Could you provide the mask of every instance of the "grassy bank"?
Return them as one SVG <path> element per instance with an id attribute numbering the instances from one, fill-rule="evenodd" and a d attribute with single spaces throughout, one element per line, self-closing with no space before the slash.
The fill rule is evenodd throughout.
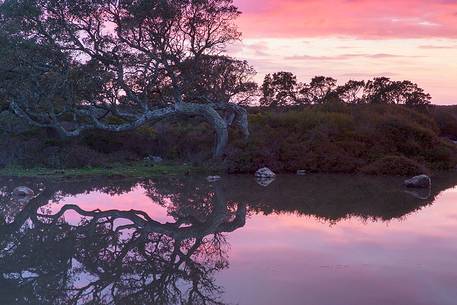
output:
<path id="1" fill-rule="evenodd" d="M 251 138 L 249 142 L 236 142 L 236 136 L 233 140 L 236 144 L 230 152 L 227 162 L 228 171 L 236 173 L 251 172 L 262 166 L 267 166 L 278 172 L 294 172 L 301 169 L 311 172 L 334 173 L 357 173 L 377 175 L 409 175 L 427 173 L 434 171 L 454 169 L 457 164 L 457 145 L 445 137 L 449 132 L 443 133 L 439 126 L 450 126 L 436 120 L 437 116 L 432 113 L 430 108 L 416 108 L 397 105 L 352 105 L 336 104 L 334 105 L 311 106 L 299 109 L 261 110 L 250 115 Z"/>
<path id="2" fill-rule="evenodd" d="M 145 162 L 132 162 L 125 164 L 114 164 L 113 166 L 105 167 L 85 167 L 77 169 L 61 169 L 41 168 L 7 167 L 0 170 L 0 176 L 5 177 L 35 177 L 58 178 L 85 177 L 95 177 L 99 176 L 112 177 L 123 177 L 142 178 L 162 176 L 185 175 L 208 173 L 210 169 L 203 167 L 198 167 L 189 165 L 175 164 L 158 164 L 152 165 Z"/>
<path id="3" fill-rule="evenodd" d="M 60 140 L 52 130 L 34 129 L 25 126 L 21 128 L 19 119 L 6 115 L 0 116 L 0 140 L 3 146 L 0 152 L 0 176 L 49 176 L 58 177 L 81 176 L 111 176 L 144 177 L 162 175 L 178 175 L 190 173 L 214 172 L 213 165 L 230 173 L 252 173 L 261 167 L 266 166 L 279 173 L 285 172 L 293 173 L 300 169 L 318 173 L 341 173 L 381 175 L 411 175 L 453 169 L 457 167 L 457 146 L 452 140 L 457 140 L 457 107 L 409 107 L 398 105 L 364 105 L 326 104 L 297 108 L 289 107 L 281 109 L 251 108 L 249 116 L 251 136 L 247 142 L 237 131 L 231 131 L 230 142 L 222 162 L 208 166 L 214 140 L 213 131 L 208 125 L 197 118 L 185 121 L 166 122 L 152 126 L 144 126 L 134 131 L 115 133 L 92 131 L 74 139 Z M 143 161 L 147 156 L 159 156 L 167 161 L 163 164 L 153 166 Z M 195 166 L 182 165 L 184 162 Z"/>

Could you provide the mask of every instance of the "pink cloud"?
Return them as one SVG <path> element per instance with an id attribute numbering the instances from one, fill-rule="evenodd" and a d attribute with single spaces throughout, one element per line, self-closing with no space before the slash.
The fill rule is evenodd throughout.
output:
<path id="1" fill-rule="evenodd" d="M 235 0 L 243 14 L 238 22 L 245 37 L 307 37 L 330 36 L 347 36 L 361 38 L 415 38 L 434 37 L 457 38 L 457 1 L 453 0 L 348 0 L 266 0 L 262 1 L 242 0 Z"/>
<path id="2" fill-rule="evenodd" d="M 334 61 L 343 60 L 350 60 L 359 58 L 372 59 L 383 59 L 400 58 L 404 58 L 421 57 L 419 56 L 405 56 L 393 54 L 383 53 L 378 53 L 374 54 L 344 54 L 332 56 L 315 56 L 305 55 L 291 56 L 287 56 L 283 59 L 290 60 L 294 60 L 315 61 L 313 60 L 320 61 L 325 61 L 336 60 Z"/>

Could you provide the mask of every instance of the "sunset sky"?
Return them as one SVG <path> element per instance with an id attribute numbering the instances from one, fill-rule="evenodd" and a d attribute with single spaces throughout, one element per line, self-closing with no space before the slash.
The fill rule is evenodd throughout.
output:
<path id="1" fill-rule="evenodd" d="M 342 82 L 351 79 L 366 79 L 378 76 L 386 76 L 398 80 L 408 79 L 416 82 L 432 95 L 434 104 L 457 104 L 457 0 L 270 0 L 256 1 L 252 0 L 233 0 L 243 13 L 238 22 L 240 29 L 243 33 L 243 40 L 241 44 L 231 46 L 230 53 L 239 58 L 248 60 L 258 71 L 257 80 L 261 81 L 266 73 L 281 71 L 295 72 L 301 81 L 308 82 L 310 78 L 316 75 L 332 76 Z"/>

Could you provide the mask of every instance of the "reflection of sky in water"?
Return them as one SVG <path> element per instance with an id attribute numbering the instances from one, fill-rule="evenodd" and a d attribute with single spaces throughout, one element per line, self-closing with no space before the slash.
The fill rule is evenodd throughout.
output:
<path id="1" fill-rule="evenodd" d="M 54 214 L 58 212 L 65 205 L 74 204 L 87 211 L 91 211 L 95 208 L 104 211 L 113 209 L 122 210 L 128 210 L 133 209 L 147 212 L 150 217 L 161 223 L 172 222 L 173 218 L 168 215 L 167 208 L 154 203 L 144 194 L 144 190 L 137 186 L 133 191 L 125 194 L 117 195 L 111 195 L 96 191 L 81 195 L 65 197 L 57 203 L 51 203 L 41 208 L 41 210 L 47 210 Z M 79 289 L 99 280 L 100 279 L 86 270 L 82 264 L 73 258 L 71 268 L 74 275 L 72 284 L 70 286 L 74 288 Z M 64 214 L 65 221 L 72 225 L 78 225 L 82 219 L 81 215 L 71 209 Z M 114 223 L 116 227 L 133 223 L 125 219 L 117 219 Z M 189 288 L 184 282 L 178 281 L 175 286 L 184 291 Z M 122 230 L 122 235 L 124 239 L 129 239 L 133 230 Z M 92 300 L 89 298 L 82 297 L 78 304 L 86 304 Z M 125 280 L 134 278 L 139 279 L 133 274 L 125 274 Z M 107 292 L 113 287 L 110 285 L 105 288 Z M 148 282 L 152 282 L 152 277 Z"/>
<path id="2" fill-rule="evenodd" d="M 246 226 L 228 234 L 230 268 L 217 274 L 218 284 L 224 287 L 226 301 L 230 303 L 251 305 L 304 304 L 332 305 L 339 304 L 402 304 L 407 305 L 424 304 L 455 305 L 457 295 L 457 190 L 451 189 L 438 196 L 435 204 L 405 217 L 384 222 L 365 221 L 358 218 L 351 218 L 332 225 L 312 217 L 300 217 L 292 214 L 272 215 L 252 215 L 247 221 Z M 163 223 L 173 220 L 167 215 L 167 209 L 151 202 L 140 187 L 125 195 L 111 196 L 96 192 L 66 198 L 58 204 L 50 205 L 54 212 L 63 204 L 76 204 L 87 210 L 92 210 L 94 206 L 102 210 L 117 209 L 125 210 L 133 209 L 146 211 L 152 218 Z M 79 218 L 76 214 L 66 213 L 66 220 L 77 224 Z"/>
<path id="3" fill-rule="evenodd" d="M 245 227 L 231 234 L 229 238 L 232 248 L 230 255 L 231 267 L 219 275 L 220 283 L 226 288 L 228 300 L 245 304 L 279 304 L 287 300 L 287 304 L 403 304 L 407 305 L 422 304 L 456 304 L 457 295 L 457 193 L 453 190 L 441 194 L 434 205 L 428 207 L 401 220 L 393 220 L 386 223 L 362 222 L 356 219 L 344 220 L 332 226 L 309 218 L 305 221 L 293 216 L 254 216 Z"/>

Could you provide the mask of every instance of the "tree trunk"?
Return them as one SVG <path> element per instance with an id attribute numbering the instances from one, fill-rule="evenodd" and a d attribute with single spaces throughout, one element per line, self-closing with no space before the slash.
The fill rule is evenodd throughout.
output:
<path id="1" fill-rule="evenodd" d="M 131 115 L 134 120 L 120 124 L 112 124 L 105 122 L 97 117 L 97 113 L 94 109 L 84 110 L 79 110 L 78 115 L 87 118 L 86 122 L 79 124 L 75 122 L 60 122 L 56 120 L 50 120 L 44 123 L 37 120 L 34 115 L 26 112 L 18 105 L 12 102 L 11 107 L 15 114 L 35 126 L 55 129 L 64 138 L 79 136 L 84 130 L 97 129 L 115 132 L 132 130 L 141 126 L 147 123 L 153 124 L 159 121 L 181 115 L 186 116 L 199 116 L 204 118 L 211 126 L 215 132 L 215 144 L 213 154 L 213 158 L 221 158 L 228 143 L 228 127 L 234 122 L 240 127 L 245 137 L 249 136 L 247 113 L 242 107 L 235 105 L 226 103 L 208 104 L 187 103 L 179 102 L 173 106 L 149 111 L 137 116 Z M 220 115 L 218 111 L 228 111 L 229 113 L 226 118 Z M 40 114 L 39 118 L 43 118 Z"/>
<path id="2" fill-rule="evenodd" d="M 228 143 L 228 126 L 225 120 L 221 116 L 211 105 L 207 104 L 181 103 L 176 106 L 178 113 L 189 115 L 194 115 L 201 116 L 212 126 L 215 131 L 215 144 L 213 152 L 213 158 L 221 158 L 223 155 L 226 147 Z"/>

